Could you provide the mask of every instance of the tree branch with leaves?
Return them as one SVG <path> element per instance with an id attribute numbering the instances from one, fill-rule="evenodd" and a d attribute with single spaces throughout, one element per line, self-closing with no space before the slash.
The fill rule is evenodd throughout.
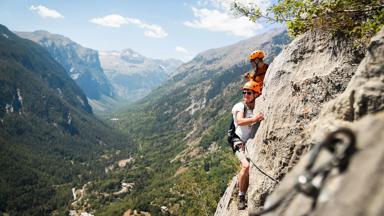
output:
<path id="1" fill-rule="evenodd" d="M 236 0 L 233 4 L 232 8 L 235 14 L 245 16 L 254 22 L 261 19 L 274 23 L 285 23 L 291 36 L 296 36 L 308 31 L 319 30 L 334 34 L 341 33 L 353 39 L 360 45 L 365 45 L 373 35 L 379 31 L 384 24 L 384 0 L 280 0 L 263 12 L 256 4 L 245 5 Z"/>

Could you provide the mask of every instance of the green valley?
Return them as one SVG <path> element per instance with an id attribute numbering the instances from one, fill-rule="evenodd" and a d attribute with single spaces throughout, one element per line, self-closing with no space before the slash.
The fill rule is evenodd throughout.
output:
<path id="1" fill-rule="evenodd" d="M 120 201 L 115 201 L 109 206 L 100 210 L 102 215 L 123 214 L 129 205 L 131 209 L 137 209 L 159 215 L 163 206 L 163 212 L 173 215 L 212 215 L 216 209 L 217 203 L 239 166 L 237 161 L 226 141 L 226 134 L 231 118 L 230 109 L 240 98 L 240 88 L 244 73 L 249 69 L 249 65 L 240 56 L 235 59 L 231 58 L 235 50 L 242 52 L 246 58 L 248 50 L 255 46 L 260 46 L 269 53 L 269 62 L 281 51 L 283 45 L 290 41 L 285 31 L 273 31 L 267 33 L 258 39 L 254 38 L 232 46 L 206 52 L 199 55 L 190 62 L 179 67 L 179 73 L 158 88 L 153 91 L 146 97 L 128 108 L 110 116 L 119 119 L 111 124 L 123 132 L 131 135 L 138 148 L 138 153 L 134 168 L 125 173 L 116 173 L 115 176 L 133 176 L 132 180 L 136 179 L 135 186 L 131 194 Z"/>
<path id="2" fill-rule="evenodd" d="M 28 40 L 22 39 L 11 32 L 4 26 L 0 26 L 0 108 L 0 159 L 0 211 L 12 215 L 62 215 L 70 210 L 68 206 L 72 197 L 71 188 L 78 188 L 90 181 L 107 178 L 104 168 L 113 164 L 118 160 L 128 158 L 135 150 L 130 137 L 117 132 L 93 116 L 91 109 L 84 94 L 58 63 L 54 61 L 46 51 L 38 45 Z"/>
<path id="3" fill-rule="evenodd" d="M 1 73 L 0 80 L 2 93 L 0 107 L 6 107 L 0 112 L 1 123 L 0 127 L 1 151 L 1 211 L 5 213 L 25 215 L 46 215 L 79 214 L 83 212 L 99 215 L 121 215 L 131 209 L 150 213 L 154 215 L 162 214 L 179 215 L 210 215 L 214 213 L 218 201 L 238 168 L 238 163 L 226 141 L 226 133 L 231 117 L 229 110 L 240 98 L 240 88 L 244 73 L 250 69 L 246 57 L 253 47 L 260 47 L 269 53 L 267 61 L 271 62 L 289 40 L 286 31 L 274 30 L 231 46 L 206 51 L 180 67 L 175 75 L 144 98 L 136 103 L 115 113 L 103 114 L 103 121 L 98 120 L 93 114 L 84 94 L 58 63 L 42 48 L 30 41 L 18 37 L 2 26 L 2 34 L 8 35 L 0 40 Z"/>

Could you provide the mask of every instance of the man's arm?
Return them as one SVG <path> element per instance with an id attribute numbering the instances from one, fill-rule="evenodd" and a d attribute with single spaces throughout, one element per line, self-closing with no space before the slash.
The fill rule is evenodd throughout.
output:
<path id="1" fill-rule="evenodd" d="M 238 111 L 236 114 L 236 121 L 239 126 L 243 126 L 250 125 L 263 120 L 264 119 L 264 115 L 261 113 L 250 118 L 245 118 L 243 117 L 244 115 L 242 111 Z"/>

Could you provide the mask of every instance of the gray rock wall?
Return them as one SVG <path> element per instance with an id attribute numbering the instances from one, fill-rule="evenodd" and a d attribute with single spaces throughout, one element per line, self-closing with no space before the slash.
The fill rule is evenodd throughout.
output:
<path id="1" fill-rule="evenodd" d="M 103 69 L 101 67 L 97 51 L 84 47 L 61 35 L 54 34 L 44 31 L 36 31 L 34 32 L 15 32 L 19 36 L 33 41 L 39 44 L 46 49 L 57 62 L 61 65 L 84 92 L 89 99 L 100 100 L 102 96 L 113 97 L 115 96 L 114 89 L 104 73 Z"/>
<path id="2" fill-rule="evenodd" d="M 248 212 L 261 209 L 267 197 L 274 197 L 270 193 L 276 189 L 276 194 L 285 185 L 292 185 L 297 176 L 289 172 L 294 168 L 300 170 L 300 166 L 295 166 L 312 145 L 324 138 L 325 134 L 340 126 L 347 126 L 352 128 L 358 136 L 358 145 L 360 149 L 371 148 L 359 152 L 352 160 L 350 170 L 348 168 L 343 184 L 337 183 L 331 187 L 341 192 L 332 194 L 314 211 L 309 213 L 315 215 L 346 215 L 342 212 L 348 210 L 352 215 L 383 215 L 383 189 L 383 170 L 379 165 L 383 160 L 383 116 L 382 111 L 384 107 L 384 50 L 383 41 L 384 29 L 372 40 L 364 59 L 360 62 L 362 56 L 352 50 L 350 43 L 342 39 L 333 38 L 317 33 L 308 33 L 294 40 L 272 63 L 266 77 L 263 96 L 256 101 L 257 112 L 264 112 L 265 118 L 254 139 L 247 143 L 251 159 L 263 170 L 281 181 L 277 189 L 277 184 L 253 168 L 251 169 L 250 186 L 248 193 Z M 270 213 L 274 215 L 301 215 L 308 212 L 309 202 L 297 198 L 283 211 Z M 244 213 L 236 210 L 234 205 L 221 203 L 222 206 L 233 206 L 226 209 L 218 207 L 216 215 L 235 215 Z M 373 202 L 369 204 L 355 206 L 362 198 Z M 375 116 L 365 118 L 359 121 L 363 117 L 377 112 Z M 347 195 L 350 199 L 341 199 Z M 368 184 L 364 190 L 364 182 Z M 326 202 L 331 199 L 336 202 Z M 352 190 L 357 186 L 359 190 Z M 300 163 L 305 163 L 304 158 Z"/>

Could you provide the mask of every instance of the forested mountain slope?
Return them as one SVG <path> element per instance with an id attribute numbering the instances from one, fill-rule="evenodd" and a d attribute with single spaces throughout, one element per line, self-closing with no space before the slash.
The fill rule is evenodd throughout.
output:
<path id="1" fill-rule="evenodd" d="M 70 76 L 80 87 L 85 93 L 88 98 L 96 100 L 100 100 L 102 96 L 114 97 L 115 93 L 100 64 L 98 53 L 97 51 L 83 47 L 70 39 L 61 35 L 49 33 L 50 32 L 39 30 L 41 31 L 27 32 L 15 32 L 19 36 L 31 40 L 39 44 L 47 50 L 51 55 L 67 72 Z"/>
<path id="2" fill-rule="evenodd" d="M 229 123 L 231 106 L 241 98 L 241 93 L 240 89 L 244 73 L 251 69 L 247 57 L 254 49 L 263 49 L 267 54 L 267 62 L 271 62 L 274 58 L 290 40 L 284 30 L 276 29 L 227 47 L 210 50 L 200 54 L 191 61 L 180 66 L 176 75 L 158 88 L 151 92 L 148 96 L 114 116 L 119 120 L 114 123 L 115 126 L 132 135 L 139 146 L 139 152 L 142 156 L 139 162 L 142 172 L 149 177 L 139 183 L 144 186 L 133 191 L 132 196 L 121 202 L 110 206 L 109 211 L 123 212 L 128 203 L 133 208 L 154 212 L 159 212 L 161 206 L 165 206 L 172 215 L 190 215 L 213 214 L 218 201 L 228 182 L 237 168 L 237 163 L 226 143 L 225 136 Z"/>
<path id="3" fill-rule="evenodd" d="M 117 102 L 117 96 L 115 90 L 105 74 L 101 66 L 98 53 L 97 51 L 84 47 L 68 38 L 58 34 L 53 34 L 42 30 L 31 32 L 15 32 L 19 36 L 31 40 L 39 44 L 47 50 L 51 55 L 66 71 L 69 76 L 73 79 L 86 95 L 90 104 L 96 112 L 99 111 L 104 111 L 109 108 L 114 106 Z"/>
<path id="4" fill-rule="evenodd" d="M 114 163 L 119 159 L 128 157 L 134 150 L 130 138 L 125 135 L 116 132 L 93 116 L 91 108 L 84 93 L 69 76 L 63 67 L 55 61 L 45 49 L 29 40 L 23 39 L 10 32 L 5 26 L 0 25 L 0 153 L 0 212 L 12 215 L 48 215 L 55 214 L 62 215 L 67 214 L 69 201 L 73 199 L 71 188 L 81 187 L 87 182 L 96 179 L 102 179 L 106 177 L 104 168 Z"/>

